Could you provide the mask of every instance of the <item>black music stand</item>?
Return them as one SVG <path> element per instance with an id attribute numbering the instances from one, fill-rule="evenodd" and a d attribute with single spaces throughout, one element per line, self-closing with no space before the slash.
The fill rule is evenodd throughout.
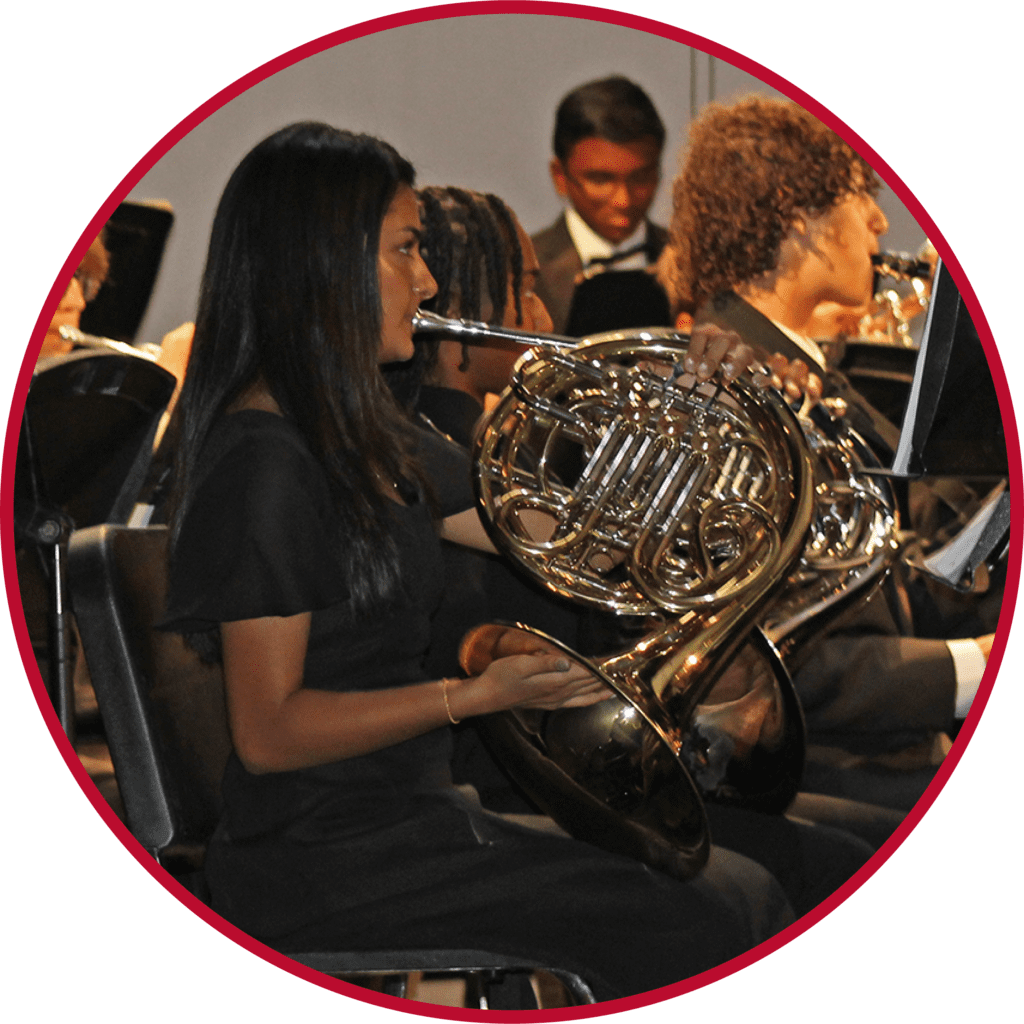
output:
<path id="1" fill-rule="evenodd" d="M 913 382 L 918 353 L 918 349 L 893 344 L 848 339 L 842 342 L 842 353 L 837 366 L 865 399 L 894 425 L 900 426 Z"/>
<path id="2" fill-rule="evenodd" d="M 946 267 L 938 262 L 924 332 L 892 469 L 894 476 L 953 476 L 994 481 L 1009 476 L 1004 428 L 995 388 L 978 332 Z"/>
<path id="3" fill-rule="evenodd" d="M 22 419 L 15 475 L 15 525 L 20 587 L 31 636 L 34 622 L 46 617 L 46 637 L 33 637 L 33 647 L 47 652 L 47 684 L 62 726 L 73 742 L 74 725 L 69 613 L 65 575 L 66 544 L 72 530 L 106 522 L 123 523 L 128 519 L 148 469 L 155 432 L 175 386 L 175 377 L 148 359 L 114 352 L 87 350 L 40 361 L 33 376 Z"/>
<path id="4" fill-rule="evenodd" d="M 1004 427 L 992 375 L 976 328 L 948 269 L 938 262 L 926 322 L 898 443 L 889 474 L 899 478 L 956 478 L 982 484 L 988 491 L 963 528 L 941 549 L 911 563 L 948 586 L 964 591 L 975 589 L 988 559 L 1003 554 L 1010 521 L 1010 495 L 1006 486 L 1009 470 Z"/>
<path id="5" fill-rule="evenodd" d="M 104 227 L 103 239 L 110 256 L 110 266 L 107 278 L 99 292 L 82 313 L 80 327 L 85 333 L 129 343 L 134 341 L 149 301 L 174 219 L 172 210 L 165 204 L 121 202 Z"/>

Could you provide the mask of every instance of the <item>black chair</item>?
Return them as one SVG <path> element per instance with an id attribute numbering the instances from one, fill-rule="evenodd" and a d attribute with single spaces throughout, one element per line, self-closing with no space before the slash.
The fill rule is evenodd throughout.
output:
<path id="1" fill-rule="evenodd" d="M 73 605 L 104 724 L 129 830 L 151 856 L 202 900 L 205 896 L 201 872 L 203 851 L 220 813 L 220 781 L 230 747 L 220 667 L 203 665 L 178 636 L 153 629 L 165 601 L 167 528 L 132 529 L 108 524 L 73 532 L 69 547 L 69 579 Z M 389 995 L 405 996 L 410 973 L 462 975 L 468 992 L 482 1009 L 494 1006 L 492 985 L 510 980 L 500 991 L 509 992 L 512 978 L 542 972 L 559 979 L 569 998 L 579 1004 L 595 1002 L 590 986 L 577 975 L 547 965 L 477 950 L 367 951 L 288 953 L 290 959 L 328 975 L 350 980 L 372 975 Z"/>

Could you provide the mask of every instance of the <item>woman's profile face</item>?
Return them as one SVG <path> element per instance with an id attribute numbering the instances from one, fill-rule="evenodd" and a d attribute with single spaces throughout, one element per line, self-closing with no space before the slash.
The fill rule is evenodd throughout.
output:
<path id="1" fill-rule="evenodd" d="M 379 353 L 379 363 L 407 361 L 414 353 L 412 319 L 421 302 L 436 294 L 437 286 L 420 253 L 421 223 L 416 195 L 411 187 L 403 184 L 398 189 L 383 219 L 379 244 L 378 268 L 382 313 L 381 343 Z"/>

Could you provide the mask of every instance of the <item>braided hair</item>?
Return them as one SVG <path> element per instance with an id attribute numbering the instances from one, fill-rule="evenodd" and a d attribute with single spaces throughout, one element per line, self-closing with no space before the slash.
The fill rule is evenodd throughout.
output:
<path id="1" fill-rule="evenodd" d="M 514 215 L 504 201 L 494 195 L 451 186 L 428 186 L 418 189 L 422 223 L 421 252 L 437 284 L 437 294 L 423 306 L 439 315 L 501 324 L 506 314 L 510 279 L 517 324 L 522 322 L 523 255 Z M 385 376 L 402 405 L 413 405 L 420 385 L 435 366 L 442 336 L 431 332 L 416 337 L 416 353 L 411 361 L 384 367 Z M 463 368 L 469 355 L 463 343 Z"/>

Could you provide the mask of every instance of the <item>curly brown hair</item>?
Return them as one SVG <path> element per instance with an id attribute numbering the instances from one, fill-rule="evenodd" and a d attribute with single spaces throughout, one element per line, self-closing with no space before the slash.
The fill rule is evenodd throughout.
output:
<path id="1" fill-rule="evenodd" d="M 678 287 L 687 300 L 697 306 L 717 294 L 748 282 L 776 268 L 781 246 L 798 217 L 823 213 L 846 195 L 864 190 L 874 196 L 881 185 L 870 165 L 823 123 L 792 101 L 750 95 L 732 104 L 709 103 L 691 126 L 682 168 L 674 181 L 674 210 L 671 228 L 672 248 L 676 255 Z"/>

